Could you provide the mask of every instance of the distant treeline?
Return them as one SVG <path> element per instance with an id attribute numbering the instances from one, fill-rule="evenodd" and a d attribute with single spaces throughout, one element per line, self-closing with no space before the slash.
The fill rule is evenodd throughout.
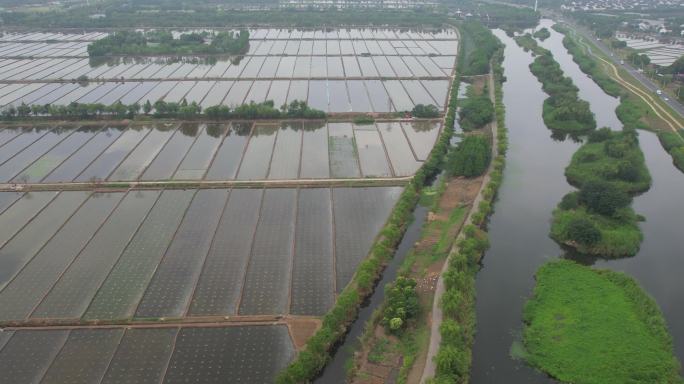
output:
<path id="1" fill-rule="evenodd" d="M 388 26 L 393 28 L 404 27 L 417 27 L 428 26 L 441 28 L 448 19 L 447 13 L 427 10 L 355 10 L 323 11 L 275 10 L 249 11 L 227 10 L 205 7 L 185 11 L 157 9 L 153 11 L 142 11 L 133 6 L 127 7 L 114 4 L 109 6 L 72 8 L 66 11 L 11 13 L 0 13 L 0 17 L 4 26 L 11 26 L 41 28 L 81 28 L 168 27 L 172 28 L 193 27 L 224 27 L 228 25 L 240 25 L 244 26 L 256 24 L 295 27 L 302 27 L 358 25 Z M 101 14 L 105 17 L 89 17 L 94 14 Z"/>
<path id="2" fill-rule="evenodd" d="M 239 55 L 247 53 L 249 49 L 249 32 L 245 29 L 236 34 L 231 31 L 227 31 L 211 34 L 207 32 L 197 33 L 183 33 L 176 40 L 170 31 L 152 31 L 148 32 L 130 31 L 120 31 L 94 42 L 88 46 L 88 53 L 90 57 L 96 57 L 114 55 L 182 55 L 205 54 L 218 54 Z"/>
<path id="3" fill-rule="evenodd" d="M 196 102 L 189 103 L 184 99 L 180 103 L 159 101 L 153 104 L 148 101 L 144 104 L 135 103 L 128 105 L 119 102 L 109 105 L 98 103 L 79 103 L 73 102 L 67 105 L 28 105 L 23 103 L 17 107 L 11 106 L 4 109 L 1 115 L 4 120 L 20 119 L 32 117 L 41 117 L 71 119 L 113 118 L 117 119 L 132 118 L 141 114 L 157 117 L 188 119 L 202 117 L 213 119 L 278 119 L 285 118 L 322 119 L 326 118 L 326 113 L 309 107 L 306 102 L 295 100 L 278 108 L 271 100 L 260 103 L 251 102 L 234 108 L 224 105 L 211 106 L 203 110 Z"/>

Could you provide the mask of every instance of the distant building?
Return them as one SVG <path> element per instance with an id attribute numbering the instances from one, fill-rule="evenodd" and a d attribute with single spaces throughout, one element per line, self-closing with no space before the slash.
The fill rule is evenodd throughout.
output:
<path id="1" fill-rule="evenodd" d="M 395 9 L 431 8 L 437 6 L 437 2 L 429 0 L 279 0 L 279 8 L 310 9 L 312 8 L 317 9 L 348 9 L 352 8 Z"/>

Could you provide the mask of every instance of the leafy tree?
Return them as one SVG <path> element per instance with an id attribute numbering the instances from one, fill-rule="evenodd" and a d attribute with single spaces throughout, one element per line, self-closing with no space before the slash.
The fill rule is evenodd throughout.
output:
<path id="1" fill-rule="evenodd" d="M 144 105 L 143 108 L 143 110 L 146 116 L 147 115 L 152 111 L 152 106 L 149 99 L 148 99 Z"/>
<path id="2" fill-rule="evenodd" d="M 430 105 L 418 104 L 414 106 L 412 111 L 412 115 L 416 117 L 423 118 L 431 118 L 439 116 L 439 110 L 436 106 L 431 104 Z"/>
<path id="3" fill-rule="evenodd" d="M 449 152 L 447 160 L 447 169 L 450 175 L 455 176 L 475 177 L 484 173 L 489 165 L 491 157 L 491 145 L 487 137 L 477 135 L 471 135 L 465 137 L 456 148 Z"/>
<path id="4" fill-rule="evenodd" d="M 413 278 L 399 277 L 394 283 L 386 287 L 387 303 L 383 313 L 382 323 L 389 328 L 389 331 L 395 333 L 401 329 L 408 319 L 415 317 L 419 310 L 419 304 L 416 289 L 416 282 Z"/>
<path id="5" fill-rule="evenodd" d="M 467 99 L 463 102 L 460 110 L 459 111 L 459 116 L 461 127 L 465 130 L 471 130 L 480 128 L 493 121 L 494 115 L 494 108 L 492 103 L 488 96 L 484 95 L 474 96 Z"/>
<path id="6" fill-rule="evenodd" d="M 582 245 L 589 246 L 593 245 L 599 242 L 602 237 L 601 233 L 590 220 L 582 217 L 573 218 L 568 224 L 567 229 L 567 235 L 568 239 L 576 242 Z"/>
<path id="7" fill-rule="evenodd" d="M 602 215 L 613 216 L 618 209 L 625 207 L 631 203 L 631 197 L 612 183 L 600 180 L 586 182 L 579 191 L 579 201 L 587 206 L 592 211 Z"/>

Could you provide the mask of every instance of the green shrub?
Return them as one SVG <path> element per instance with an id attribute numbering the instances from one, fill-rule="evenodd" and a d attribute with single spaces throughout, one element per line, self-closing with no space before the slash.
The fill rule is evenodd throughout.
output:
<path id="1" fill-rule="evenodd" d="M 439 117 L 439 110 L 436 106 L 431 104 L 429 105 L 418 104 L 414 106 L 412 112 L 412 116 L 420 118 L 432 118 Z"/>
<path id="2" fill-rule="evenodd" d="M 468 98 L 463 101 L 459 113 L 459 120 L 462 128 L 467 131 L 480 128 L 493 121 L 494 115 L 494 111 L 493 104 L 487 95 L 482 95 L 478 96 L 473 96 Z"/>
<path id="3" fill-rule="evenodd" d="M 580 190 L 579 195 L 579 199 L 580 203 L 584 204 L 592 211 L 602 215 L 611 216 L 619 209 L 627 206 L 631 203 L 631 199 L 628 194 L 611 183 L 603 181 L 591 181 L 584 184 Z"/>
<path id="4" fill-rule="evenodd" d="M 386 293 L 385 306 L 383 313 L 382 324 L 392 333 L 397 333 L 401 330 L 408 320 L 413 318 L 418 314 L 419 308 L 418 296 L 416 290 L 416 282 L 414 279 L 399 276 L 394 283 L 388 285 L 385 289 Z"/>
<path id="5" fill-rule="evenodd" d="M 573 241 L 585 246 L 591 246 L 597 244 L 601 239 L 601 232 L 595 227 L 593 223 L 585 218 L 577 217 L 570 221 L 567 228 L 567 236 L 569 240 Z"/>
<path id="6" fill-rule="evenodd" d="M 458 146 L 449 153 L 447 161 L 447 170 L 450 175 L 455 176 L 475 177 L 484 173 L 488 168 L 491 157 L 491 145 L 486 137 L 478 135 L 471 135 L 464 138 L 458 145 Z"/>

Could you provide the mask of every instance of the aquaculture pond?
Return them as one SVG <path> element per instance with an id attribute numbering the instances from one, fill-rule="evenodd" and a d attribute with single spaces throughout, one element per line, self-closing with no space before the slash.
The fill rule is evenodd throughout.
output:
<path id="1" fill-rule="evenodd" d="M 649 191 L 635 199 L 634 209 L 647 218 L 640 226 L 644 234 L 644 241 L 638 254 L 631 258 L 608 261 L 567 254 L 548 237 L 551 213 L 563 196 L 572 189 L 565 180 L 564 171 L 579 144 L 571 141 L 555 141 L 541 119 L 542 104 L 546 96 L 537 80 L 527 69 L 533 58 L 501 31 L 494 32 L 505 44 L 504 68 L 507 80 L 503 86 L 510 145 L 504 179 L 494 213 L 489 224 L 491 247 L 485 254 L 476 282 L 477 296 L 477 333 L 474 346 L 471 382 L 543 383 L 554 381 L 530 367 L 523 361 L 515 359 L 522 332 L 522 309 L 534 286 L 534 272 L 545 262 L 560 257 L 569 257 L 584 263 L 625 272 L 636 278 L 648 293 L 654 297 L 664 314 L 674 340 L 675 351 L 680 360 L 684 360 L 684 330 L 681 326 L 684 313 L 684 285 L 678 277 L 683 264 L 675 250 L 681 248 L 681 237 L 677 229 L 684 214 L 677 200 L 684 190 L 684 176 L 672 165 L 671 160 L 652 133 L 640 132 L 640 144 L 653 178 L 653 185 Z M 579 70 L 560 42 L 561 37 L 551 30 L 552 36 L 544 46 L 551 51 L 565 72 L 580 89 L 580 96 L 590 100 L 599 123 L 617 130 L 621 127 L 613 112 L 618 101 L 604 93 Z"/>
<path id="2" fill-rule="evenodd" d="M 302 100 L 319 109 L 331 112 L 383 112 L 411 110 L 415 104 L 433 104 L 443 109 L 458 49 L 456 32 L 452 30 L 432 31 L 399 31 L 360 28 L 322 31 L 279 29 L 251 29 L 249 51 L 242 57 L 168 57 L 164 56 L 100 58 L 88 59 L 86 46 L 107 36 L 109 32 L 79 33 L 6 33 L 0 39 L 0 107 L 37 104 L 101 103 L 108 105 L 121 101 L 126 104 L 163 101 L 178 102 L 184 99 L 204 107 L 221 104 L 233 106 L 254 101 L 273 100 L 277 107 L 287 101 Z M 75 83 L 78 78 L 89 80 Z"/>
<path id="3" fill-rule="evenodd" d="M 158 123 L 123 125 L 106 125 L 98 124 L 58 126 L 14 126 L 0 127 L 0 182 L 30 183 L 51 182 L 151 181 L 158 180 L 245 180 L 322 178 L 399 177 L 412 175 L 420 166 L 439 135 L 441 124 L 439 120 L 425 121 L 406 120 L 359 126 L 348 123 L 337 123 L 290 121 L 279 123 L 240 122 L 224 123 Z"/>

